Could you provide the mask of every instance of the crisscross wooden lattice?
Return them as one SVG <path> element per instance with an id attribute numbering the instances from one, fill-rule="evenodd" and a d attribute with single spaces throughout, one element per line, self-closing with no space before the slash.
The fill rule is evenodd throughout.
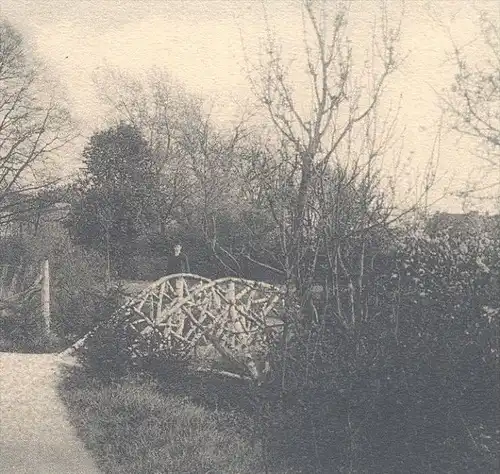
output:
<path id="1" fill-rule="evenodd" d="M 126 325 L 127 330 L 133 335 L 130 350 L 137 357 L 147 356 L 156 351 L 172 350 L 179 357 L 190 357 L 197 347 L 212 345 L 225 359 L 228 359 L 253 377 L 257 377 L 256 359 L 261 357 L 267 352 L 270 342 L 281 334 L 284 303 L 284 295 L 282 290 L 270 284 L 230 277 L 216 280 L 210 280 L 193 274 L 179 274 L 162 278 L 138 295 L 132 298 L 116 312 L 114 317 L 116 321 Z M 66 351 L 76 350 L 85 344 L 85 340 L 100 329 L 96 328 Z"/>

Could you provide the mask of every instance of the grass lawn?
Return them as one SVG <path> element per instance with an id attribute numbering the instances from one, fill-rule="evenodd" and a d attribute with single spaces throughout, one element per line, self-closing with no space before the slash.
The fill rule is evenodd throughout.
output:
<path id="1" fill-rule="evenodd" d="M 183 382 L 170 384 L 128 378 L 117 381 L 107 382 L 91 377 L 81 369 L 72 369 L 61 385 L 61 393 L 80 436 L 93 454 L 104 473 L 151 474 L 167 473 L 206 474 L 233 474 L 276 472 L 283 474 L 284 470 L 266 470 L 261 443 L 255 433 L 255 423 L 247 410 L 239 408 L 228 398 L 223 396 L 223 390 L 201 380 L 187 377 Z"/>

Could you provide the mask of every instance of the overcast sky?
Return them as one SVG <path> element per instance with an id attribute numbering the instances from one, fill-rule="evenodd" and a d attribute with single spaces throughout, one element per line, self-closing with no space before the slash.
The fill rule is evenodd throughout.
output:
<path id="1" fill-rule="evenodd" d="M 238 110 L 237 104 L 244 104 L 252 98 L 248 80 L 245 75 L 242 42 L 250 59 L 257 60 L 259 40 L 265 38 L 266 18 L 290 54 L 298 53 L 303 44 L 301 36 L 302 22 L 298 0 L 97 0 L 93 1 L 73 0 L 0 0 L 0 16 L 7 19 L 17 27 L 32 45 L 36 53 L 50 68 L 67 91 L 75 116 L 83 122 L 87 134 L 101 124 L 103 109 L 96 97 L 91 78 L 94 71 L 108 64 L 133 72 L 139 72 L 154 66 L 164 68 L 190 91 L 202 94 L 217 103 L 216 114 L 221 121 L 233 117 Z M 450 85 L 454 71 L 446 56 L 451 49 L 450 35 L 458 44 L 466 44 L 478 37 L 477 10 L 485 10 L 494 15 L 500 15 L 500 3 L 496 0 L 406 0 L 401 50 L 409 55 L 403 68 L 392 78 L 387 99 L 396 103 L 401 100 L 400 127 L 405 127 L 404 154 L 412 157 L 414 169 L 426 162 L 430 155 L 440 114 L 435 91 L 441 91 Z M 456 190 L 471 176 L 478 179 L 477 160 L 469 152 L 470 143 L 457 142 L 456 137 L 449 135 L 443 141 L 440 158 L 439 172 L 445 184 L 453 177 Z M 353 22 L 353 38 L 361 44 L 368 39 L 369 25 L 380 2 L 368 0 L 354 0 L 351 15 Z M 462 203 L 456 199 L 448 198 L 440 202 L 439 208 L 460 212 Z M 390 13 L 395 16 L 400 12 L 401 0 L 389 0 Z M 481 57 L 481 48 L 477 45 L 476 58 Z"/>

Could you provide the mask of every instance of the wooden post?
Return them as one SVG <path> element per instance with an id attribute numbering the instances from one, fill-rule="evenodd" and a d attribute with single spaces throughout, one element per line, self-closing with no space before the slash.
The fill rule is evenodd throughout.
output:
<path id="1" fill-rule="evenodd" d="M 47 335 L 50 333 L 50 327 L 51 323 L 50 316 L 50 280 L 49 261 L 47 258 L 42 265 L 42 284 L 41 297 L 42 313 L 44 321 L 44 328 Z"/>
<path id="2" fill-rule="evenodd" d="M 180 277 L 176 279 L 175 284 L 175 293 L 177 298 L 182 298 L 184 293 L 184 286 L 183 288 L 184 283 L 184 279 L 181 277 Z"/>
<path id="3" fill-rule="evenodd" d="M 160 287 L 159 290 L 158 299 L 157 303 L 155 319 L 154 319 L 156 324 L 162 322 L 163 299 L 163 297 L 165 290 L 165 282 L 163 282 Z"/>
<path id="4" fill-rule="evenodd" d="M 232 322 L 235 322 L 237 315 L 235 305 L 236 301 L 235 288 L 235 284 L 232 280 L 228 284 L 227 295 L 227 299 L 229 303 L 229 314 Z"/>
<path id="5" fill-rule="evenodd" d="M 226 296 L 229 303 L 229 309 L 228 314 L 231 322 L 229 327 L 235 332 L 237 331 L 237 314 L 235 306 L 236 302 L 236 298 L 235 283 L 231 280 L 228 285 L 227 292 Z M 231 343 L 232 347 L 236 347 L 237 339 L 236 333 L 231 336 Z"/>
<path id="6" fill-rule="evenodd" d="M 176 315 L 176 320 L 177 318 L 176 324 L 177 326 L 176 331 L 177 335 L 181 336 L 184 332 L 185 322 L 185 316 L 182 310 L 182 307 L 180 307 Z M 181 299 L 184 294 L 184 285 L 185 283 L 183 277 L 178 277 L 175 282 L 175 292 L 176 298 Z"/>

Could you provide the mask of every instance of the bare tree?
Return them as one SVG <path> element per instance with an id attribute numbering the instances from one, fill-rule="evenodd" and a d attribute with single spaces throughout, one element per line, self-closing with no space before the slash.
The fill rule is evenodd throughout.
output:
<path id="1" fill-rule="evenodd" d="M 392 140 L 396 124 L 394 115 L 383 115 L 379 107 L 387 79 L 397 68 L 399 59 L 395 51 L 400 32 L 400 23 L 391 28 L 387 12 L 383 11 L 373 32 L 370 55 L 363 68 L 357 68 L 348 31 L 348 8 L 324 2 L 305 0 L 303 4 L 304 38 L 304 52 L 301 67 L 305 69 L 308 83 L 294 84 L 290 67 L 274 37 L 269 33 L 265 56 L 250 76 L 254 90 L 261 104 L 266 110 L 276 137 L 274 154 L 280 158 L 267 166 L 279 172 L 279 178 L 271 173 L 265 173 L 274 183 L 269 185 L 268 201 L 280 232 L 281 269 L 288 281 L 294 279 L 297 289 L 310 285 L 323 233 L 332 223 L 329 219 L 338 204 L 321 194 L 335 179 L 339 197 L 352 188 L 351 199 L 359 199 L 354 203 L 343 203 L 365 209 L 342 235 L 337 235 L 337 241 L 361 233 L 377 223 L 370 218 L 376 215 L 372 208 L 379 206 L 374 200 L 381 158 Z M 352 194 L 358 185 L 366 191 L 365 197 Z M 377 219 L 387 222 L 390 212 L 377 213 Z M 280 193 L 272 193 L 277 185 L 281 188 Z M 306 89 L 307 101 L 302 99 Z M 281 204 L 276 198 L 281 194 Z"/>
<path id="2" fill-rule="evenodd" d="M 94 76 L 94 83 L 102 100 L 108 106 L 107 119 L 112 123 L 126 122 L 140 130 L 153 152 L 154 163 L 161 185 L 159 190 L 164 203 L 160 226 L 163 230 L 167 222 L 172 220 L 177 211 L 189 200 L 194 186 L 192 173 L 188 173 L 189 161 L 189 151 L 185 150 L 186 143 L 193 141 L 192 136 L 197 131 L 202 131 L 205 118 L 202 109 L 202 102 L 199 97 L 187 93 L 181 85 L 172 80 L 166 72 L 158 69 L 152 69 L 141 75 L 131 75 L 112 66 L 96 72 Z"/>
<path id="3" fill-rule="evenodd" d="M 463 137 L 467 137 L 472 140 L 473 146 L 472 153 L 480 157 L 487 168 L 486 173 L 491 175 L 491 170 L 498 171 L 500 167 L 500 24 L 497 19 L 489 16 L 483 12 L 479 14 L 481 36 L 471 43 L 463 46 L 454 43 L 453 58 L 456 65 L 456 72 L 454 81 L 447 95 L 443 97 L 444 111 L 450 122 L 451 128 Z M 467 195 L 487 192 L 496 187 L 499 183 L 490 181 L 474 187 L 463 195 Z M 479 43 L 481 47 L 479 56 L 475 51 Z"/>
<path id="4" fill-rule="evenodd" d="M 41 165 L 51 156 L 65 145 L 72 137 L 69 115 L 51 92 L 48 82 L 44 80 L 41 68 L 29 55 L 21 36 L 10 24 L 4 21 L 0 23 L 0 223 L 9 222 L 18 214 L 27 210 L 31 201 L 32 193 L 48 184 L 48 178 L 41 170 Z"/>
<path id="5" fill-rule="evenodd" d="M 182 135 L 184 124 L 200 117 L 203 101 L 193 94 L 188 93 L 163 70 L 153 68 L 141 75 L 133 75 L 116 68 L 109 66 L 95 72 L 93 80 L 100 97 L 108 107 L 108 118 L 113 122 L 125 121 L 140 130 L 154 152 L 160 155 L 174 155 L 178 152 L 177 147 L 178 142 Z"/>
<path id="6" fill-rule="evenodd" d="M 166 204 L 165 218 L 174 221 L 184 229 L 195 229 L 195 234 L 203 235 L 222 265 L 231 273 L 238 272 L 238 263 L 221 243 L 221 229 L 228 226 L 224 222 L 239 212 L 238 199 L 242 175 L 237 170 L 242 168 L 243 162 L 237 158 L 241 151 L 241 143 L 248 137 L 244 119 L 230 130 L 223 130 L 214 124 L 206 103 L 196 96 L 186 92 L 182 86 L 176 83 L 163 71 L 154 69 L 141 76 L 132 76 L 113 68 L 108 68 L 95 75 L 95 82 L 102 98 L 109 107 L 108 113 L 111 120 L 123 120 L 140 129 L 153 150 Z"/>

